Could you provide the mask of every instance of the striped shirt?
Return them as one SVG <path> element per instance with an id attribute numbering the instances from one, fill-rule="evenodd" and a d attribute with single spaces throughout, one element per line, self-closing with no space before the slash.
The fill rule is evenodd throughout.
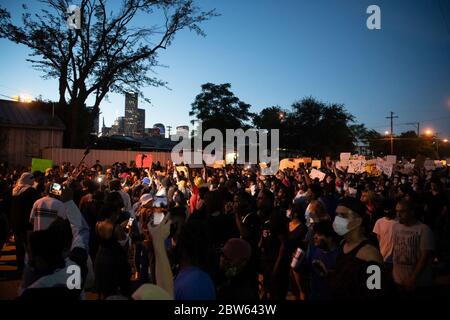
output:
<path id="1" fill-rule="evenodd" d="M 43 230 L 47 229 L 50 225 L 58 216 L 64 219 L 67 219 L 67 210 L 63 203 L 60 200 L 47 196 L 37 200 L 34 204 L 31 213 L 30 218 L 30 222 L 34 224 L 34 231 Z"/>

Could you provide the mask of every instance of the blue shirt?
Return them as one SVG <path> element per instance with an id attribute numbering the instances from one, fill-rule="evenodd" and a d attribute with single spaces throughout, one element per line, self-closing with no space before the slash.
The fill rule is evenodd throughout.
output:
<path id="1" fill-rule="evenodd" d="M 212 280 L 208 274 L 197 267 L 187 267 L 183 268 L 175 279 L 174 285 L 175 295 L 175 300 L 214 300 L 216 297 L 216 293 L 215 286 Z"/>

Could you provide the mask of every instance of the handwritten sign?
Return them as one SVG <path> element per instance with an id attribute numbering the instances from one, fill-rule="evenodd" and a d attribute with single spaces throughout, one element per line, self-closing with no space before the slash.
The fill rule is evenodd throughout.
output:
<path id="1" fill-rule="evenodd" d="M 385 174 L 386 176 L 391 177 L 392 175 L 393 169 L 393 165 L 390 163 L 381 158 L 377 158 L 376 166 L 378 170 Z"/>
<path id="2" fill-rule="evenodd" d="M 365 161 L 361 160 L 349 160 L 348 167 L 348 173 L 359 174 L 364 173 L 365 171 Z"/>
<path id="3" fill-rule="evenodd" d="M 340 153 L 340 166 L 344 167 L 348 167 L 348 165 L 351 155 L 351 153 Z"/>
<path id="4" fill-rule="evenodd" d="M 312 169 L 309 176 L 310 176 L 311 180 L 312 179 L 318 178 L 320 180 L 318 181 L 323 181 L 324 177 L 325 179 L 326 174 L 316 169 Z"/>
<path id="5" fill-rule="evenodd" d="M 387 155 L 386 158 L 386 162 L 392 164 L 392 165 L 396 164 L 397 160 L 397 157 L 394 155 Z"/>

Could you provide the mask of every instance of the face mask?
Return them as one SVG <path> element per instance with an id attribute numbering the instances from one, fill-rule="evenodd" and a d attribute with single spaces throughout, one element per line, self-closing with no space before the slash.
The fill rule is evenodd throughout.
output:
<path id="1" fill-rule="evenodd" d="M 346 234 L 350 231 L 348 228 L 348 223 L 349 223 L 348 219 L 343 218 L 339 216 L 336 216 L 333 223 L 333 228 L 336 233 L 341 236 L 342 236 Z"/>
<path id="2" fill-rule="evenodd" d="M 312 213 L 313 214 L 309 209 L 308 207 L 305 212 L 305 216 L 306 224 L 307 227 L 310 227 L 314 221 L 311 217 Z"/>
<path id="3" fill-rule="evenodd" d="M 401 179 L 401 183 L 404 184 L 406 183 L 406 179 Z"/>
<path id="4" fill-rule="evenodd" d="M 286 216 L 289 220 L 290 219 L 292 218 L 292 214 L 290 209 L 286 210 Z"/>

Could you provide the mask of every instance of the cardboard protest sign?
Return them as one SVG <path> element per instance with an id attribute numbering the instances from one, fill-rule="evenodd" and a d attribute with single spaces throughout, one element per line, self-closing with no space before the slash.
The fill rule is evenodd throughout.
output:
<path id="1" fill-rule="evenodd" d="M 365 172 L 365 161 L 363 160 L 349 160 L 348 167 L 348 173 L 360 174 Z"/>
<path id="2" fill-rule="evenodd" d="M 376 163 L 376 160 L 374 159 L 372 160 L 370 160 L 366 161 L 365 166 L 365 172 L 370 176 L 378 176 L 382 173 L 378 170 Z"/>
<path id="3" fill-rule="evenodd" d="M 219 161 L 215 161 L 213 165 L 213 168 L 216 169 L 220 169 L 224 167 L 225 167 L 225 161 L 223 160 L 217 160 Z"/>
<path id="4" fill-rule="evenodd" d="M 176 170 L 179 175 L 181 171 L 182 172 L 183 172 L 185 177 L 187 177 L 185 178 L 189 177 L 189 172 L 187 167 L 185 166 L 176 166 Z"/>
<path id="5" fill-rule="evenodd" d="M 280 161 L 279 166 L 279 170 L 284 170 L 288 168 L 295 169 L 298 167 L 296 163 L 292 160 L 294 159 L 284 159 Z"/>
<path id="6" fill-rule="evenodd" d="M 323 181 L 324 177 L 325 179 L 326 174 L 316 169 L 312 169 L 312 170 L 309 175 L 311 179 L 319 178 L 318 179 L 320 180 L 318 181 Z"/>
<path id="7" fill-rule="evenodd" d="M 386 162 L 392 164 L 392 165 L 396 164 L 397 160 L 397 156 L 395 155 L 387 155 L 386 158 Z"/>
<path id="8" fill-rule="evenodd" d="M 393 165 L 389 163 L 383 159 L 379 158 L 377 158 L 377 162 L 376 166 L 378 170 L 385 174 L 386 176 L 391 177 L 392 175 L 393 169 Z"/>
<path id="9" fill-rule="evenodd" d="M 425 169 L 425 170 L 430 171 L 432 171 L 436 169 L 436 166 L 434 161 L 429 159 L 428 159 L 424 161 L 424 165 L 423 165 Z"/>
<path id="10" fill-rule="evenodd" d="M 311 167 L 320 169 L 321 167 L 321 160 L 312 160 L 312 164 Z"/>
<path id="11" fill-rule="evenodd" d="M 32 158 L 32 172 L 36 171 L 40 171 L 44 173 L 46 169 L 54 167 L 53 166 L 53 161 L 48 159 Z"/>
<path id="12" fill-rule="evenodd" d="M 152 165 L 152 155 L 150 154 L 136 154 L 135 161 L 136 167 L 141 168 L 150 168 Z"/>
<path id="13" fill-rule="evenodd" d="M 351 156 L 351 153 L 340 153 L 340 166 L 345 167 L 347 167 Z"/>

